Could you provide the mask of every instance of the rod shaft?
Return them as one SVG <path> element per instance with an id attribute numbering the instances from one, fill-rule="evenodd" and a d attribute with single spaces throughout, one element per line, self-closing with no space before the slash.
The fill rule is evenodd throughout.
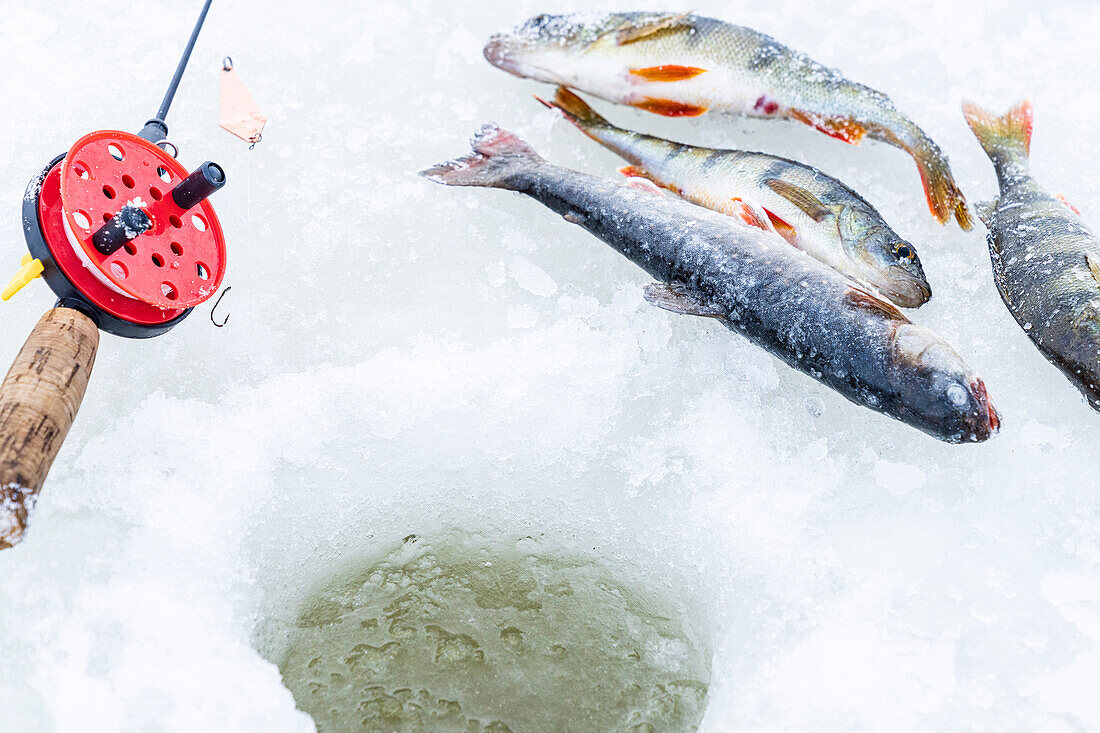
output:
<path id="1" fill-rule="evenodd" d="M 212 0 L 205 0 L 203 8 L 185 49 L 157 114 L 156 118 L 163 122 L 165 119 L 194 47 L 210 7 Z"/>

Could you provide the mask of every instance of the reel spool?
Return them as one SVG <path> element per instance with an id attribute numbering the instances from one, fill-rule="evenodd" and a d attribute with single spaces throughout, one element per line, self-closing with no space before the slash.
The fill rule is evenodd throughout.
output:
<path id="1" fill-rule="evenodd" d="M 223 186 L 227 178 L 221 168 L 208 161 L 191 174 L 162 148 L 139 136 L 117 131 L 100 131 L 81 137 L 67 154 L 54 160 L 31 182 L 24 200 L 24 230 L 32 259 L 41 263 L 41 275 L 62 302 L 86 313 L 104 331 L 129 338 L 147 338 L 165 333 L 185 318 L 191 309 L 213 296 L 224 278 L 226 257 L 224 236 L 214 209 L 206 197 Z M 17 291 L 25 282 L 12 281 Z"/>
<path id="2" fill-rule="evenodd" d="M 159 145 L 168 133 L 165 119 L 212 1 L 206 0 L 157 115 L 146 123 L 139 135 L 107 130 L 85 134 L 67 153 L 54 159 L 29 183 L 23 206 L 23 226 L 29 253 L 23 257 L 20 269 L 0 295 L 6 301 L 30 282 L 42 276 L 59 300 L 37 323 L 0 386 L 0 550 L 19 543 L 50 468 L 79 409 L 94 363 L 101 330 L 127 338 L 147 338 L 165 333 L 217 292 L 225 273 L 226 249 L 221 226 L 208 197 L 227 183 L 223 168 L 208 161 L 190 173 Z"/>

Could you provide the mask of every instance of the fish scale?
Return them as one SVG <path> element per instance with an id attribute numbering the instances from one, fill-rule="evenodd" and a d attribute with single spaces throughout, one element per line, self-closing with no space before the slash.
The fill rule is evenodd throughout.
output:
<path id="1" fill-rule="evenodd" d="M 571 16 L 537 15 L 511 32 L 493 36 L 483 50 L 487 61 L 512 74 L 584 91 L 611 102 L 626 104 L 662 115 L 695 117 L 712 110 L 752 116 L 790 119 L 802 122 L 844 142 L 857 143 L 866 136 L 903 149 L 916 160 L 931 212 L 942 223 L 954 216 L 964 230 L 971 227 L 967 205 L 953 178 L 946 156 L 925 132 L 899 110 L 885 94 L 858 83 L 755 30 L 688 13 L 627 13 L 588 13 Z"/>
<path id="2" fill-rule="evenodd" d="M 793 245 L 858 282 L 867 284 L 902 307 L 919 307 L 932 295 L 915 248 L 895 233 L 873 206 L 845 185 L 814 168 L 781 157 L 749 151 L 698 148 L 619 128 L 611 124 L 572 92 L 560 87 L 553 102 L 542 102 L 557 109 L 581 131 L 632 164 L 624 172 L 645 177 L 695 203 L 731 216 L 744 216 L 745 206 L 758 205 L 769 216 L 764 228 L 774 228 Z"/>
<path id="3" fill-rule="evenodd" d="M 1100 281 L 1089 265 L 1089 256 L 1100 264 L 1100 243 L 1092 231 L 1066 203 L 1047 193 L 1030 174 L 1028 161 L 1032 119 L 1031 104 L 1023 103 L 1000 118 L 967 102 L 963 111 L 974 133 L 994 164 L 1000 187 L 1000 198 L 984 214 L 995 284 L 1007 308 L 1043 354 L 1080 389 L 1094 409 L 1100 410 Z"/>
<path id="4" fill-rule="evenodd" d="M 487 125 L 473 141 L 475 154 L 422 171 L 422 175 L 443 184 L 503 188 L 528 195 L 610 245 L 659 281 L 646 289 L 648 301 L 679 313 L 715 318 L 796 369 L 823 383 L 853 402 L 885 414 L 948 442 L 983 441 L 995 432 L 1000 422 L 982 383 L 949 345 L 931 331 L 912 323 L 893 306 L 857 288 L 837 272 L 790 246 L 778 235 L 738 223 L 734 219 L 679 200 L 655 195 L 549 164 L 512 133 Z"/>

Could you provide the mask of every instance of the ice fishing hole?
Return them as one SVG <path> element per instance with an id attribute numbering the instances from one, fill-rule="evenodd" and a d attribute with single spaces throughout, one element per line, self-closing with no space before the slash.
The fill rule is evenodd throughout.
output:
<path id="1" fill-rule="evenodd" d="M 191 220 L 192 224 L 201 232 L 205 232 L 207 229 L 207 223 L 201 216 L 197 215 L 192 215 Z"/>
<path id="2" fill-rule="evenodd" d="M 113 143 L 108 145 L 108 151 L 111 156 L 118 161 L 122 161 L 124 158 L 124 151 L 120 147 Z"/>
<path id="3" fill-rule="evenodd" d="M 154 253 L 151 257 L 153 264 L 157 267 L 164 267 L 165 262 L 162 256 Z"/>
<path id="4" fill-rule="evenodd" d="M 86 230 L 90 228 L 91 222 L 90 216 L 82 210 L 73 213 L 73 218 L 76 224 L 81 228 Z"/>
<path id="5" fill-rule="evenodd" d="M 202 280 L 208 280 L 210 275 L 209 270 L 201 261 L 196 264 L 196 272 L 198 277 Z"/>
<path id="6" fill-rule="evenodd" d="M 175 300 L 178 296 L 177 290 L 175 288 L 171 283 L 165 282 L 161 285 L 162 294 L 169 300 Z"/>
<path id="7" fill-rule="evenodd" d="M 171 250 L 177 257 L 182 256 L 183 252 L 182 246 L 177 242 L 173 242 L 169 245 Z"/>
<path id="8" fill-rule="evenodd" d="M 163 182 L 167 183 L 171 183 L 172 179 L 171 173 L 166 169 L 162 167 L 157 167 L 157 174 Z"/>
<path id="9" fill-rule="evenodd" d="M 172 227 L 177 228 L 182 228 L 183 224 L 181 219 L 177 216 L 173 214 L 174 215 L 170 215 L 169 220 Z"/>
<path id="10" fill-rule="evenodd" d="M 316 584 L 295 608 L 287 608 L 287 627 L 271 631 L 280 648 L 265 651 L 278 667 L 299 708 L 312 716 L 319 732 L 420 730 L 447 731 L 685 731 L 696 730 L 704 711 L 709 680 L 709 656 L 672 600 L 654 595 L 646 585 L 625 583 L 591 557 L 564 554 L 531 538 L 502 542 L 456 531 L 433 541 L 411 535 L 382 555 L 350 564 Z"/>
<path id="11" fill-rule="evenodd" d="M 156 187 L 150 187 L 149 192 L 152 199 L 156 201 L 160 201 L 163 196 L 162 192 Z"/>
<path id="12" fill-rule="evenodd" d="M 127 188 L 132 189 L 135 187 L 135 181 L 131 176 L 127 175 L 123 175 L 121 181 Z"/>
<path id="13" fill-rule="evenodd" d="M 104 185 L 102 189 L 103 193 L 107 199 L 114 199 L 116 194 L 114 189 L 108 185 Z"/>

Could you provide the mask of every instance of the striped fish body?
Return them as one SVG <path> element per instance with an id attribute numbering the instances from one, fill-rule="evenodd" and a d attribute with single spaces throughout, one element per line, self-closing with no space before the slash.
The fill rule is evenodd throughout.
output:
<path id="1" fill-rule="evenodd" d="M 486 128 L 474 142 L 474 155 L 423 172 L 428 178 L 452 185 L 478 185 L 523 192 L 592 233 L 652 275 L 661 285 L 650 290 L 651 300 L 674 311 L 716 318 L 798 370 L 831 387 L 855 403 L 886 414 L 949 442 L 984 441 L 999 424 L 982 383 L 947 344 L 928 329 L 912 324 L 896 308 L 856 288 L 836 272 L 791 247 L 778 236 L 739 224 L 730 218 L 678 200 L 653 195 L 546 163 L 518 138 L 497 128 Z"/>
<path id="2" fill-rule="evenodd" d="M 1041 352 L 1079 388 L 1094 409 L 1100 410 L 1100 242 L 1078 214 L 1063 201 L 1048 194 L 1029 173 L 1028 158 L 1032 119 L 1031 105 L 1024 103 L 1000 118 L 969 104 L 963 108 L 968 120 L 993 162 L 998 176 L 1000 197 L 983 215 L 988 227 L 988 240 L 994 280 L 1005 305 Z"/>
<path id="3" fill-rule="evenodd" d="M 963 228 L 971 227 L 967 206 L 951 175 L 947 160 L 935 143 L 884 94 L 858 83 L 755 30 L 688 13 L 584 13 L 560 16 L 539 15 L 511 32 L 494 36 L 484 49 L 488 61 L 511 73 L 584 91 L 606 100 L 670 116 L 697 116 L 712 110 L 759 117 L 784 118 L 806 123 L 833 137 L 855 144 L 867 136 L 904 149 L 917 161 L 932 214 L 942 222 L 954 215 Z"/>
<path id="4" fill-rule="evenodd" d="M 573 93 L 560 87 L 553 102 L 542 102 L 561 111 L 581 131 L 632 164 L 624 172 L 645 177 L 695 203 L 735 217 L 745 217 L 746 201 L 760 205 L 771 220 L 766 223 L 793 245 L 845 275 L 876 289 L 881 294 L 902 307 L 919 307 L 932 293 L 914 246 L 897 235 L 873 206 L 844 184 L 814 168 L 785 158 L 756 152 L 694 147 L 615 127 Z"/>

